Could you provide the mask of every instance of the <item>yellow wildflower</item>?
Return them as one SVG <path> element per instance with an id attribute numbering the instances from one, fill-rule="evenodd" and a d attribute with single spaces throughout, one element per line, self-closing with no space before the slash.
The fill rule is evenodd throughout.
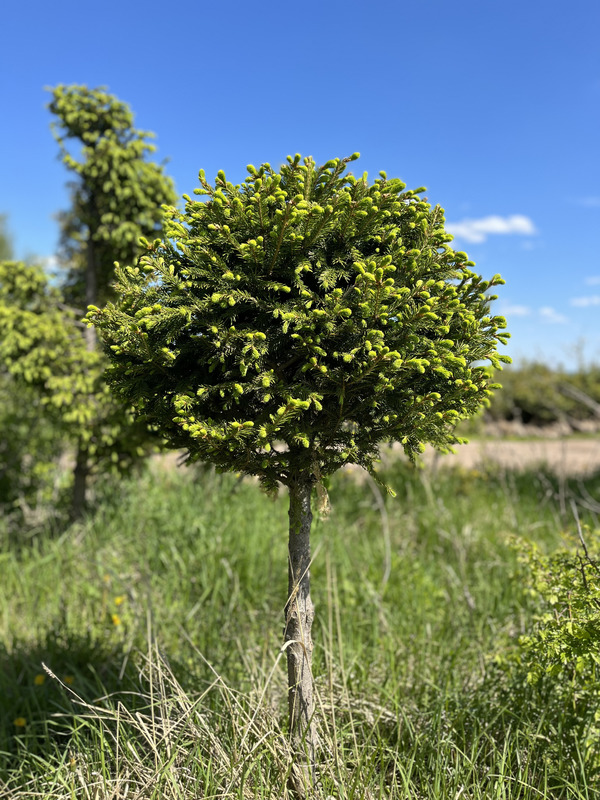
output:
<path id="1" fill-rule="evenodd" d="M 27 722 L 25 718 L 23 717 L 17 717 L 13 722 L 13 724 L 17 727 L 22 728 L 26 726 Z"/>
<path id="2" fill-rule="evenodd" d="M 121 606 L 126 599 L 126 595 L 121 595 L 114 598 L 114 604 L 117 606 Z"/>
<path id="3" fill-rule="evenodd" d="M 121 619 L 118 614 L 113 613 L 111 616 L 112 623 L 116 626 L 121 624 Z"/>
<path id="4" fill-rule="evenodd" d="M 43 674 L 36 674 L 34 678 L 34 685 L 39 686 L 43 685 L 45 681 L 45 675 Z"/>

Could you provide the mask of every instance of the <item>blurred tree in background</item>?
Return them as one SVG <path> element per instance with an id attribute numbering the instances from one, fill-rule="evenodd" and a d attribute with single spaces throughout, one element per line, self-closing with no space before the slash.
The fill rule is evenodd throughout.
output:
<path id="1" fill-rule="evenodd" d="M 7 224 L 7 214 L 0 214 L 0 261 L 12 258 L 13 252 L 12 247 L 12 243 Z"/>
<path id="2" fill-rule="evenodd" d="M 59 215 L 61 276 L 51 283 L 40 267 L 9 260 L 12 252 L 4 218 L 0 218 L 0 355 L 2 359 L 2 393 L 13 399 L 6 402 L 3 423 L 5 439 L 2 473 L 5 484 L 0 500 L 5 506 L 32 502 L 39 487 L 15 476 L 31 475 L 37 470 L 49 475 L 58 458 L 67 451 L 75 452 L 71 509 L 74 518 L 85 510 L 90 475 L 108 468 L 127 469 L 157 443 L 142 420 L 134 421 L 127 409 L 109 394 L 102 376 L 106 363 L 96 344 L 94 331 L 79 322 L 87 305 L 109 298 L 116 260 L 134 264 L 140 253 L 140 237 L 153 237 L 161 232 L 162 205 L 176 202 L 173 183 L 160 166 L 147 158 L 156 149 L 147 141 L 151 134 L 133 128 L 133 115 L 129 107 L 102 89 L 60 85 L 53 89 L 49 108 L 54 117 L 52 125 L 63 163 L 76 176 L 70 184 L 71 207 Z M 27 407 L 44 410 L 35 420 L 43 418 L 52 429 L 50 453 L 39 451 L 38 444 L 46 441 L 43 436 L 25 445 L 28 430 L 17 410 L 27 396 Z M 36 464 L 35 470 L 22 468 L 27 458 Z M 19 436 L 15 427 L 17 419 L 23 436 Z"/>
<path id="3" fill-rule="evenodd" d="M 146 140 L 153 135 L 133 128 L 133 113 L 128 106 L 101 88 L 92 89 L 79 85 L 59 85 L 53 89 L 49 109 L 54 116 L 53 131 L 59 145 L 62 161 L 76 176 L 71 185 L 71 207 L 60 215 L 61 239 L 61 261 L 66 265 L 65 298 L 83 313 L 86 306 L 106 300 L 110 296 L 115 262 L 134 263 L 140 253 L 140 237 L 153 237 L 161 231 L 163 204 L 174 204 L 176 197 L 172 180 L 164 174 L 163 167 L 146 159 L 156 148 Z M 73 508 L 74 516 L 79 516 L 85 507 L 88 476 L 97 451 L 103 444 L 102 432 L 110 418 L 112 430 L 117 425 L 116 437 L 131 454 L 126 442 L 131 422 L 130 416 L 116 405 L 110 409 L 102 403 L 102 413 L 79 433 L 74 474 Z M 96 350 L 95 331 L 89 327 L 85 332 L 87 350 Z M 95 372 L 92 382 L 104 394 L 100 366 Z M 140 449 L 138 425 L 133 436 L 134 452 Z"/>
<path id="4" fill-rule="evenodd" d="M 11 371 L 5 353 L 8 331 L 3 329 L 0 322 L 0 507 L 5 521 L 11 520 L 17 511 L 26 514 L 36 508 L 50 508 L 57 500 L 57 489 L 58 475 L 54 459 L 59 437 L 48 422 L 40 397 L 34 389 L 19 383 Z M 14 303 L 14 299 L 5 294 L 6 286 L 2 278 L 4 262 L 12 258 L 13 252 L 6 214 L 1 214 L 0 219 L 0 320 L 2 319 L 6 304 Z"/>
<path id="5" fill-rule="evenodd" d="M 586 430 L 586 423 L 595 420 L 600 422 L 600 365 L 581 366 L 575 371 L 568 371 L 561 367 L 553 368 L 544 363 L 531 362 L 510 367 L 502 373 L 502 391 L 495 393 L 486 412 L 486 418 L 491 421 L 514 421 L 525 425 L 542 427 L 561 422 L 573 430 Z"/>
<path id="6" fill-rule="evenodd" d="M 154 134 L 133 128 L 133 115 L 128 105 L 102 90 L 76 85 L 60 85 L 53 89 L 49 108 L 54 117 L 52 129 L 59 146 L 63 163 L 75 176 L 69 186 L 71 193 L 71 207 L 59 215 L 61 233 L 60 242 L 60 258 L 66 270 L 64 289 L 66 299 L 84 310 L 88 305 L 106 301 L 110 296 L 115 262 L 132 263 L 140 253 L 140 237 L 153 238 L 161 232 L 163 204 L 172 205 L 176 200 L 173 182 L 164 172 L 164 168 L 147 158 L 157 149 L 148 141 Z"/>
<path id="7" fill-rule="evenodd" d="M 0 361 L 3 365 L 4 393 L 8 395 L 4 423 L 10 435 L 5 437 L 7 450 L 6 480 L 12 475 L 10 486 L 5 486 L 5 502 L 37 506 L 37 501 L 52 496 L 56 501 L 59 478 L 57 460 L 84 440 L 90 463 L 88 471 L 104 473 L 114 469 L 125 471 L 146 452 L 149 442 L 147 428 L 141 421 L 135 421 L 111 395 L 103 378 L 105 362 L 99 349 L 89 349 L 84 336 L 85 327 L 77 314 L 66 305 L 59 289 L 53 286 L 40 266 L 8 261 L 0 263 Z M 77 515 L 83 508 L 75 506 L 71 506 Z"/>

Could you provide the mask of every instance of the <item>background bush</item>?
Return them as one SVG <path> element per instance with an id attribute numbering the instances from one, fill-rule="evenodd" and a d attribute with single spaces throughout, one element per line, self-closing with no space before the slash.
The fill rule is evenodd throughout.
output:
<path id="1" fill-rule="evenodd" d="M 505 368 L 499 377 L 503 389 L 495 391 L 485 415 L 487 419 L 495 421 L 504 420 L 516 420 L 526 424 L 545 425 L 560 421 L 577 423 L 585 420 L 600 419 L 600 365 L 579 368 L 576 372 L 568 372 L 563 368 L 553 369 L 546 364 L 533 362 Z M 599 405 L 595 410 L 592 402 Z"/>

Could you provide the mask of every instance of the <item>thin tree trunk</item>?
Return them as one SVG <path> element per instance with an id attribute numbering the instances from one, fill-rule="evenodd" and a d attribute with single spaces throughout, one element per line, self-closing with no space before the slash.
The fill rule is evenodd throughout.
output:
<path id="1" fill-rule="evenodd" d="M 73 489 L 71 515 L 74 520 L 81 518 L 86 508 L 87 502 L 87 488 L 89 471 L 88 454 L 87 448 L 81 436 L 78 441 L 73 480 Z M 92 232 L 90 229 L 86 252 L 85 293 L 86 306 L 96 304 L 98 295 L 97 286 L 97 269 L 94 244 L 92 238 Z M 96 329 L 92 327 L 86 327 L 84 334 L 87 350 L 91 352 L 96 349 L 97 341 Z"/>
<path id="2" fill-rule="evenodd" d="M 73 520 L 80 519 L 83 515 L 86 507 L 87 499 L 87 479 L 89 470 L 88 463 L 88 452 L 80 438 L 77 445 L 76 461 L 73 474 L 73 492 L 72 499 L 71 516 Z"/>
<path id="3" fill-rule="evenodd" d="M 311 504 L 311 482 L 290 485 L 289 528 L 289 564 L 288 599 L 285 609 L 285 634 L 288 674 L 289 721 L 292 749 L 295 761 L 295 770 L 291 787 L 297 796 L 304 796 L 315 780 L 315 766 L 318 743 L 314 717 L 312 662 L 313 645 L 311 635 L 311 630 L 314 617 L 314 608 L 310 595 L 310 532 L 312 519 Z"/>

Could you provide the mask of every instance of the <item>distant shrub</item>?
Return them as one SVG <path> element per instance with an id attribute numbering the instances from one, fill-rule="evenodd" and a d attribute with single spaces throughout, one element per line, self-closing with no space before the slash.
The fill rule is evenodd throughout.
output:
<path id="1" fill-rule="evenodd" d="M 490 400 L 490 405 L 486 413 L 487 418 L 495 421 L 504 420 L 517 420 L 527 424 L 544 425 L 563 420 L 576 422 L 596 418 L 598 413 L 592 407 L 593 402 L 600 405 L 600 366 L 594 366 L 571 373 L 567 372 L 563 369 L 553 369 L 545 364 L 536 362 L 503 370 L 501 378 L 502 390 L 496 392 Z"/>

